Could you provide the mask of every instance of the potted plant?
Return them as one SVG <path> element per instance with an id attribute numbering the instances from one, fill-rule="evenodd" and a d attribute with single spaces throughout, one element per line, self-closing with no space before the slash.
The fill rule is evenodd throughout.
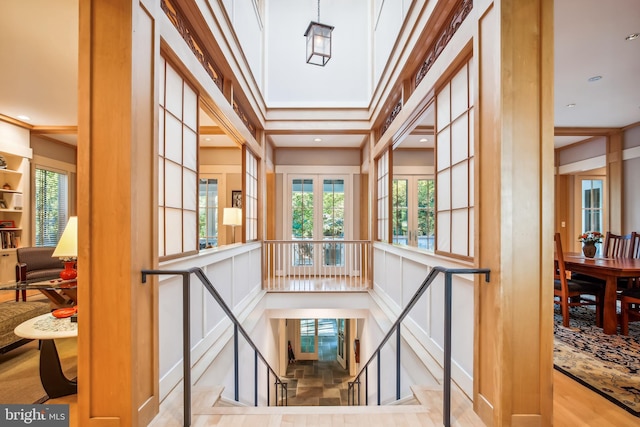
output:
<path id="1" fill-rule="evenodd" d="M 597 243 L 601 243 L 603 235 L 597 231 L 587 231 L 579 236 L 579 241 L 583 242 L 583 253 L 586 257 L 593 258 L 597 251 L 595 244 Z"/>

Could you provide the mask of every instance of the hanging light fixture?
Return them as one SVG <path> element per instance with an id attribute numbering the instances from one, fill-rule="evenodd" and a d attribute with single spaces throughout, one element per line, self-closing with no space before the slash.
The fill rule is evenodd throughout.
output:
<path id="1" fill-rule="evenodd" d="M 320 23 L 320 0 L 318 0 L 318 13 L 317 22 L 311 21 L 304 35 L 307 39 L 306 44 L 306 62 L 314 65 L 325 66 L 331 57 L 331 34 L 334 28 L 334 27 Z"/>

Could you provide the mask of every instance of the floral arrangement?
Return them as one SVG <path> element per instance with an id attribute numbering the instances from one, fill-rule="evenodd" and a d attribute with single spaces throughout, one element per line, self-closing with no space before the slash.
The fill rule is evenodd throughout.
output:
<path id="1" fill-rule="evenodd" d="M 578 240 L 584 243 L 601 243 L 603 237 L 602 233 L 601 233 L 597 231 L 589 231 L 579 236 Z"/>

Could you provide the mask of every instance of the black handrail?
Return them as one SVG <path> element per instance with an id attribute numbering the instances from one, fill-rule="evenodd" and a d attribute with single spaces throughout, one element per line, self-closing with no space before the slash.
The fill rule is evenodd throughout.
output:
<path id="1" fill-rule="evenodd" d="M 397 333 L 396 356 L 396 399 L 400 400 L 400 326 L 402 322 L 439 273 L 445 273 L 444 330 L 444 371 L 443 426 L 450 427 L 451 371 L 451 321 L 452 289 L 451 275 L 456 274 L 485 274 L 486 283 L 490 281 L 490 269 L 445 268 L 437 265 L 430 271 L 407 305 L 402 311 L 372 355 L 352 381 L 348 382 L 348 401 L 351 405 L 355 405 L 355 385 L 358 385 L 357 404 L 360 405 L 360 377 L 364 372 L 365 378 L 365 405 L 368 405 L 368 367 L 373 362 L 374 358 L 378 360 L 377 369 L 378 382 L 377 399 L 380 406 L 380 351 L 394 333 Z"/>
<path id="2" fill-rule="evenodd" d="M 278 407 L 278 386 L 282 388 L 282 397 L 284 401 L 284 406 L 288 405 L 287 383 L 283 382 L 272 368 L 253 342 L 232 311 L 218 292 L 211 283 L 202 269 L 198 267 L 194 267 L 184 270 L 142 270 L 142 283 L 146 283 L 147 275 L 181 275 L 183 279 L 183 380 L 184 394 L 183 398 L 184 412 L 184 427 L 189 427 L 191 423 L 191 368 L 190 345 L 190 274 L 195 274 L 233 323 L 234 327 L 234 380 L 235 388 L 234 395 L 235 401 L 239 401 L 239 371 L 238 348 L 238 330 L 254 351 L 255 369 L 254 388 L 254 406 L 258 406 L 257 381 L 258 359 L 263 361 L 267 369 L 267 405 L 269 405 L 269 389 L 270 373 L 275 377 L 275 402 Z"/>

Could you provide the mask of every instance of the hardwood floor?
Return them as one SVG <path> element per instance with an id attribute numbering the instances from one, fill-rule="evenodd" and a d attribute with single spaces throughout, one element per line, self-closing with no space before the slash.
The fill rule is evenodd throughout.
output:
<path id="1" fill-rule="evenodd" d="M 603 397 L 580 384 L 563 374 L 554 370 L 554 387 L 553 418 L 555 427 L 580 427 L 584 426 L 605 427 L 623 427 L 640 425 L 640 418 L 633 415 Z"/>

